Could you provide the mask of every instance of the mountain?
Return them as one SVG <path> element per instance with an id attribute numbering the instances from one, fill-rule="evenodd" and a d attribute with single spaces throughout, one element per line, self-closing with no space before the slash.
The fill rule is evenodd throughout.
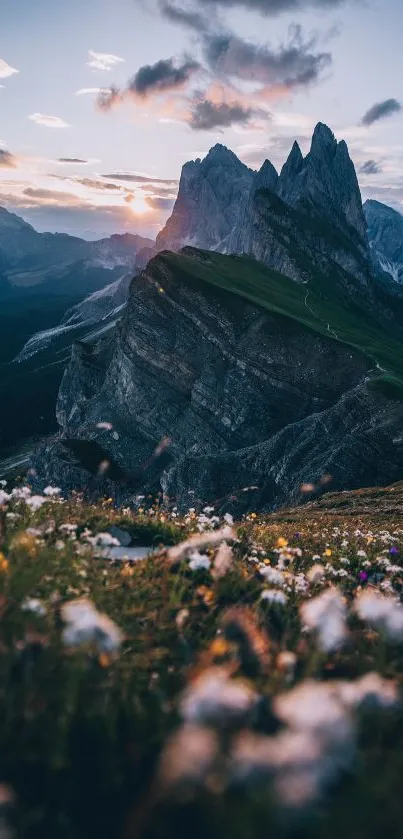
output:
<path id="1" fill-rule="evenodd" d="M 182 171 L 177 199 L 171 216 L 166 225 L 157 238 L 156 245 L 159 251 L 166 249 L 177 250 L 187 244 L 208 249 L 221 250 L 225 249 L 225 241 L 238 221 L 243 202 L 252 184 L 254 173 L 239 160 L 233 152 L 218 143 L 210 151 L 206 158 L 202 161 L 198 159 L 185 164 Z"/>
<path id="2" fill-rule="evenodd" d="M 403 283 L 403 218 L 402 214 L 387 206 L 375 200 L 367 200 L 364 205 L 364 211 L 367 222 L 369 239 L 374 257 L 379 263 L 382 269 L 386 272 L 398 283 Z"/>
<path id="3" fill-rule="evenodd" d="M 284 503 L 301 500 L 300 485 L 306 482 L 315 483 L 330 473 L 334 489 L 393 482 L 401 477 L 403 466 L 403 369 L 400 340 L 387 336 L 377 319 L 349 306 L 335 286 L 328 300 L 312 287 L 308 301 L 308 288 L 250 259 L 188 249 L 179 254 L 165 252 L 156 257 L 131 286 L 128 305 L 119 330 L 100 341 L 76 344 L 59 393 L 57 412 L 61 432 L 59 438 L 38 451 L 35 461 L 39 484 L 54 482 L 65 491 L 75 488 L 94 495 L 106 492 L 126 502 L 137 492 L 163 493 L 184 508 L 209 503 L 239 512 L 257 509 L 272 509 Z M 101 462 L 109 464 L 107 471 L 97 472 Z"/>
<path id="4" fill-rule="evenodd" d="M 43 330 L 31 336 L 23 347 L 18 346 L 19 352 L 14 360 L 0 366 L 0 402 L 2 406 L 0 417 L 0 448 L 6 448 L 36 436 L 41 436 L 56 430 L 55 404 L 64 370 L 69 361 L 74 342 L 81 340 L 97 340 L 115 327 L 124 310 L 132 277 L 131 272 L 93 294 L 65 312 L 59 324 Z M 10 304 L 6 303 L 0 323 L 4 319 L 10 329 L 20 328 L 19 336 L 26 323 L 20 312 L 17 316 L 10 309 Z M 44 298 L 42 316 L 55 316 L 56 312 L 50 301 Z M 66 309 L 67 301 L 63 298 L 57 298 Z M 26 408 L 35 405 L 35 410 Z"/>
<path id="5" fill-rule="evenodd" d="M 357 177 L 345 141 L 337 142 L 331 130 L 324 123 L 319 123 L 314 130 L 310 151 L 304 159 L 297 143 L 294 144 L 292 151 L 281 172 L 277 186 L 277 193 L 288 205 L 296 209 L 303 208 L 330 220 L 334 224 L 344 229 L 348 226 L 364 240 L 366 236 L 366 224 Z"/>
<path id="6" fill-rule="evenodd" d="M 83 340 L 74 346 L 71 361 L 64 375 L 57 403 L 59 437 L 40 448 L 34 461 L 39 483 L 54 482 L 66 492 L 75 487 L 91 495 L 106 493 L 127 502 L 137 493 L 161 493 L 184 509 L 209 503 L 241 513 L 253 509 L 271 510 L 283 504 L 302 501 L 301 484 L 320 486 L 324 475 L 331 475 L 330 486 L 336 490 L 391 483 L 401 478 L 403 470 L 403 362 L 403 289 L 375 265 L 369 244 L 356 175 L 345 144 L 337 142 L 329 129 L 320 124 L 313 134 L 311 150 L 305 159 L 296 143 L 279 176 L 268 161 L 258 173 L 251 173 L 224 147 L 216 146 L 204 160 L 185 166 L 177 206 L 156 244 L 176 248 L 184 241 L 207 241 L 209 250 L 186 246 L 178 253 L 164 251 L 155 256 L 130 286 L 129 300 L 119 326 L 99 340 Z"/>
<path id="7" fill-rule="evenodd" d="M 130 278 L 137 270 L 137 254 L 152 250 L 154 244 L 151 240 L 135 235 L 116 235 L 93 243 L 63 234 L 40 233 L 16 215 L 0 207 L 0 405 L 0 450 L 19 443 L 26 438 L 56 430 L 54 406 L 64 367 L 68 361 L 74 340 L 93 330 L 98 322 L 103 329 L 110 316 L 127 296 Z M 35 405 L 35 410 L 27 410 L 27 405 Z M 18 364 L 12 363 L 18 356 Z"/>
<path id="8" fill-rule="evenodd" d="M 0 207 L 0 299 L 9 299 L 23 297 L 28 294 L 56 294 L 73 296 L 79 293 L 80 299 L 107 284 L 125 269 L 135 270 L 137 253 L 143 249 L 153 247 L 154 243 L 146 238 L 131 234 L 117 235 L 94 242 L 90 242 L 64 234 L 39 233 L 18 216 Z M 115 272 L 107 277 L 101 272 Z"/>

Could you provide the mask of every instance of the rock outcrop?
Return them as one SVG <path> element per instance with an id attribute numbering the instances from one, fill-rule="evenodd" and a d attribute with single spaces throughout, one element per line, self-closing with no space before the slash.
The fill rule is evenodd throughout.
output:
<path id="1" fill-rule="evenodd" d="M 210 151 L 205 159 L 188 162 L 183 168 L 178 195 L 172 215 L 156 240 L 157 250 L 177 250 L 186 245 L 215 250 L 225 251 L 227 238 L 237 223 L 244 202 L 248 195 L 255 174 L 239 160 L 233 152 L 218 143 Z"/>

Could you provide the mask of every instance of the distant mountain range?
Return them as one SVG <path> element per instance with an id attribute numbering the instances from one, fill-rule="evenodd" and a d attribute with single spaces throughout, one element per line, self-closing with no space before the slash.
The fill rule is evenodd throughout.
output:
<path id="1" fill-rule="evenodd" d="M 255 174 L 222 145 L 215 146 L 205 158 L 185 165 L 173 214 L 156 240 L 156 255 L 130 285 L 128 302 L 118 326 L 103 335 L 77 342 L 59 392 L 57 411 L 60 432 L 57 439 L 39 449 L 34 461 L 39 483 L 54 481 L 66 491 L 77 487 L 90 494 L 107 493 L 128 501 L 136 492 L 161 493 L 184 508 L 212 502 L 220 509 L 269 509 L 301 499 L 301 483 L 321 488 L 325 474 L 328 486 L 344 489 L 402 479 L 403 470 L 403 288 L 381 264 L 392 243 L 385 236 L 367 238 L 368 208 L 363 209 L 356 174 L 345 143 L 337 142 L 329 128 L 320 123 L 315 130 L 309 154 L 304 158 L 296 143 L 279 176 L 269 161 Z"/>
<path id="2" fill-rule="evenodd" d="M 19 217 L 0 207 L 0 405 L 0 450 L 20 442 L 26 438 L 56 429 L 54 406 L 64 367 L 68 360 L 74 336 L 82 334 L 84 327 L 71 330 L 71 341 L 64 343 L 56 338 L 59 324 L 64 322 L 63 335 L 69 334 L 66 330 L 66 313 L 85 299 L 117 281 L 132 275 L 144 264 L 141 254 L 147 253 L 155 245 L 150 239 L 128 234 L 90 242 L 63 234 L 39 233 Z M 22 353 L 25 344 L 31 340 L 37 331 L 50 333 L 46 352 L 34 358 L 34 352 Z M 43 349 L 44 340 L 36 346 Z M 11 363 L 18 356 L 18 364 Z M 113 298 L 106 293 L 107 301 Z"/>

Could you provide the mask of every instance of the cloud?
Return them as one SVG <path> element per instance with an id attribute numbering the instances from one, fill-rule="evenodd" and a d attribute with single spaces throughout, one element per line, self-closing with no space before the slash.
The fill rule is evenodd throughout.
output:
<path id="1" fill-rule="evenodd" d="M 360 166 L 358 170 L 359 174 L 372 175 L 378 174 L 382 172 L 382 168 L 376 161 L 372 160 L 367 160 Z"/>
<path id="2" fill-rule="evenodd" d="M 113 54 L 105 53 L 99 53 L 89 49 L 87 65 L 95 70 L 105 72 L 109 71 L 120 63 L 122 63 L 126 60 Z"/>
<path id="3" fill-rule="evenodd" d="M 242 124 L 246 124 L 257 113 L 251 108 L 246 108 L 239 104 L 215 103 L 210 100 L 206 99 L 194 104 L 191 111 L 191 117 L 189 121 L 189 125 L 193 130 L 204 131 L 228 127 L 235 123 Z"/>
<path id="4" fill-rule="evenodd" d="M 331 62 L 331 54 L 326 52 L 315 52 L 316 42 L 314 38 L 304 42 L 301 27 L 295 25 L 290 27 L 288 41 L 277 49 L 273 49 L 269 44 L 261 46 L 231 34 L 213 34 L 204 36 L 204 52 L 206 60 L 211 70 L 224 76 L 236 77 L 245 81 L 258 83 L 264 86 L 282 85 L 289 89 L 317 81 L 321 73 Z"/>
<path id="5" fill-rule="evenodd" d="M 162 59 L 152 65 L 145 65 L 140 68 L 135 75 L 129 82 L 127 89 L 129 93 L 145 98 L 151 95 L 173 90 L 183 87 L 189 81 L 193 74 L 200 69 L 200 65 L 194 60 L 184 60 L 182 64 L 175 66 L 174 61 L 171 57 L 170 59 Z"/>
<path id="6" fill-rule="evenodd" d="M 308 8 L 331 10 L 340 6 L 347 0 L 198 0 L 200 7 L 207 9 L 219 7 L 223 9 L 228 9 L 236 7 L 242 7 L 248 10 L 257 11 L 267 16 L 274 16 L 286 12 L 290 12 L 299 11 Z"/>
<path id="7" fill-rule="evenodd" d="M 104 111 L 108 111 L 115 105 L 122 101 L 122 93 L 118 87 L 113 85 L 108 88 L 102 88 L 97 98 L 97 105 L 100 110 Z"/>
<path id="8" fill-rule="evenodd" d="M 9 168 L 17 168 L 17 159 L 11 153 L 4 149 L 0 149 L 0 167 Z"/>
<path id="9" fill-rule="evenodd" d="M 71 193 L 41 188 L 29 187 L 23 190 L 23 195 L 30 199 L 32 199 L 36 202 L 45 203 L 48 205 L 56 204 L 60 206 L 71 205 L 77 205 L 80 203 L 80 199 L 75 195 Z"/>
<path id="10" fill-rule="evenodd" d="M 88 165 L 89 161 L 82 159 L 78 158 L 62 157 L 58 159 L 59 164 L 60 163 L 69 164 L 83 164 Z"/>
<path id="11" fill-rule="evenodd" d="M 36 124 L 52 128 L 66 128 L 70 127 L 69 124 L 62 119 L 58 117 L 43 114 L 39 113 L 34 113 L 29 116 L 29 119 L 36 123 Z"/>
<path id="12" fill-rule="evenodd" d="M 124 173 L 114 172 L 116 173 L 104 174 L 101 177 L 106 179 L 132 183 L 170 185 L 175 185 L 179 182 L 174 179 L 162 179 L 135 173 Z"/>
<path id="13" fill-rule="evenodd" d="M 175 198 L 151 197 L 146 197 L 145 201 L 150 208 L 154 210 L 167 211 L 171 211 L 175 203 Z"/>
<path id="14" fill-rule="evenodd" d="M 209 29 L 207 18 L 195 11 L 188 10 L 182 7 L 175 6 L 167 0 L 162 0 L 160 3 L 160 9 L 162 14 L 168 21 L 193 29 L 199 33 Z"/>
<path id="15" fill-rule="evenodd" d="M 0 58 L 0 78 L 7 78 L 19 72 L 18 70 L 12 67 L 4 60 Z"/>
<path id="16" fill-rule="evenodd" d="M 90 88 L 83 88 L 76 91 L 75 94 L 77 96 L 89 95 L 93 95 L 100 94 L 104 89 L 105 88 L 97 87 L 92 87 Z"/>
<path id="17" fill-rule="evenodd" d="M 402 110 L 402 106 L 399 101 L 393 98 L 391 98 L 375 104 L 366 112 L 361 121 L 361 125 L 370 126 L 374 123 L 401 111 Z"/>

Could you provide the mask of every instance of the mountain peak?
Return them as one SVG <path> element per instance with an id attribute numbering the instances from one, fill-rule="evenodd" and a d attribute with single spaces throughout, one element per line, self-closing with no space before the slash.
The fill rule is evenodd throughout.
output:
<path id="1" fill-rule="evenodd" d="M 266 159 L 261 168 L 255 175 L 254 182 L 254 189 L 269 189 L 274 191 L 277 185 L 278 179 L 278 173 L 270 160 Z"/>
<path id="2" fill-rule="evenodd" d="M 312 147 L 316 147 L 317 145 L 324 146 L 333 146 L 337 142 L 335 138 L 334 134 L 328 126 L 322 122 L 318 122 L 314 130 L 312 138 Z"/>
<path id="3" fill-rule="evenodd" d="M 212 147 L 205 158 L 202 162 L 205 166 L 209 165 L 213 163 L 215 164 L 219 163 L 237 165 L 244 168 L 244 164 L 239 159 L 236 154 L 224 145 L 218 143 Z"/>

